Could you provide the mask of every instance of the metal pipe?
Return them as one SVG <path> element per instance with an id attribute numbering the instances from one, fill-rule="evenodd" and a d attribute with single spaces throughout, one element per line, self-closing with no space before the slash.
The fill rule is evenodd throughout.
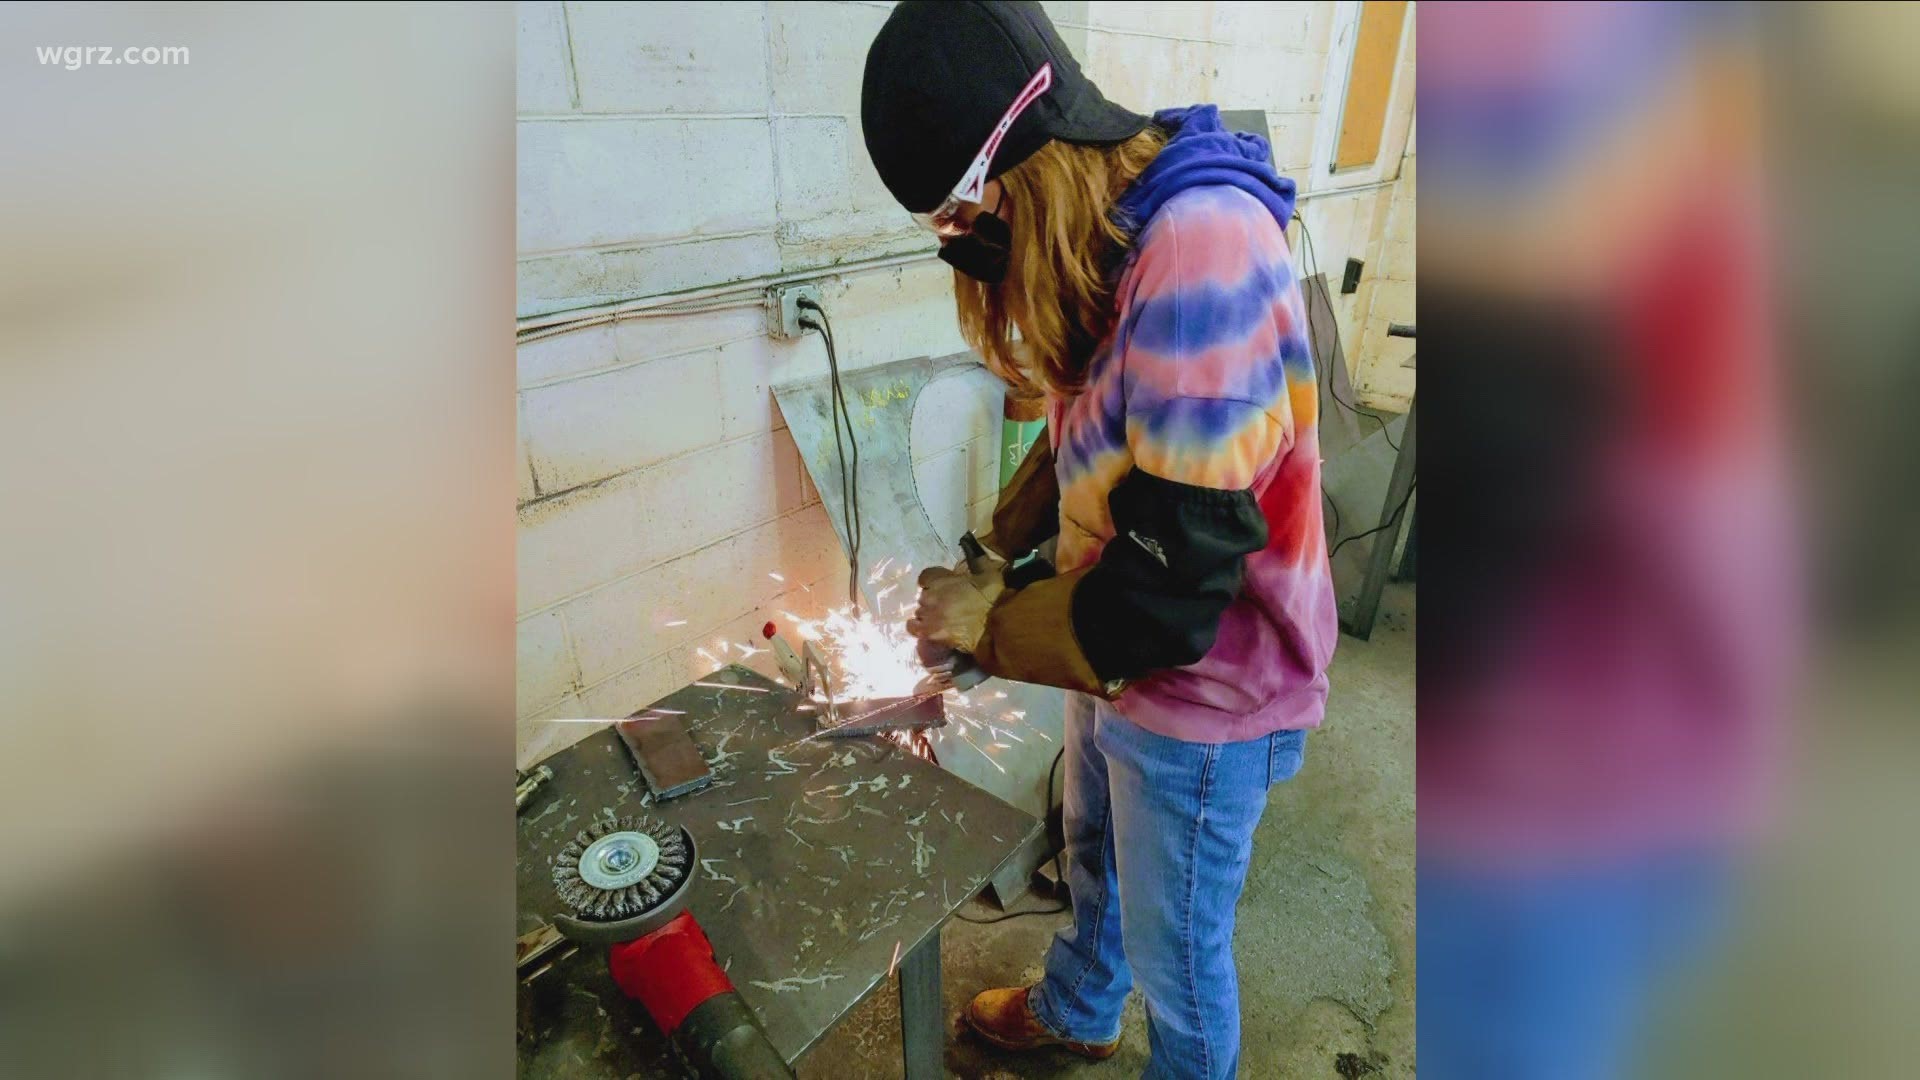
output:
<path id="1" fill-rule="evenodd" d="M 593 325 L 589 320 L 605 321 L 606 315 L 617 317 L 655 312 L 666 314 L 699 313 L 697 308 L 681 311 L 669 310 L 676 306 L 737 297 L 741 306 L 761 303 L 761 293 L 769 286 L 884 269 L 932 260 L 933 251 L 920 252 L 879 257 L 769 275 L 674 293 L 660 294 L 525 317 L 517 321 L 516 332 L 520 335 L 559 327 L 576 328 L 574 324 Z"/>

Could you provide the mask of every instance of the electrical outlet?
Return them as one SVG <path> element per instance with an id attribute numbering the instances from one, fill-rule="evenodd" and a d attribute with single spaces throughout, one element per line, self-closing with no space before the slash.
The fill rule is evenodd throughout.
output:
<path id="1" fill-rule="evenodd" d="M 820 288 L 815 283 L 790 283 L 771 286 L 766 293 L 767 330 L 770 335 L 782 338 L 797 338 L 806 331 L 799 322 L 802 311 L 798 303 L 803 299 L 820 304 Z"/>
<path id="2" fill-rule="evenodd" d="M 1340 291 L 1343 295 L 1355 293 L 1360 283 L 1364 267 L 1363 261 L 1357 258 L 1349 257 L 1346 263 L 1345 272 Z"/>

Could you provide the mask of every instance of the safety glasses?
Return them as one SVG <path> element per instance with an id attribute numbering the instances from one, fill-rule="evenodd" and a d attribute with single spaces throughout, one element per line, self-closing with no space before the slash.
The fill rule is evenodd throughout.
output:
<path id="1" fill-rule="evenodd" d="M 992 160 L 1005 135 L 1021 114 L 1051 86 L 1051 66 L 1049 62 L 1042 64 L 1003 116 L 953 191 L 939 207 L 929 212 L 912 214 L 916 223 L 942 237 L 954 237 L 966 234 L 970 228 L 959 216 L 964 204 L 981 204 Z"/>

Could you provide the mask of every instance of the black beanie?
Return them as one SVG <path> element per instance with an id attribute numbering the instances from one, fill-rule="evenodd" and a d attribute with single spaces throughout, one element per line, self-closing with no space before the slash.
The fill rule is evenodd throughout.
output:
<path id="1" fill-rule="evenodd" d="M 1042 65 L 1052 63 L 1051 87 L 1025 110 L 1001 141 L 988 171 L 990 179 L 1016 166 L 1052 139 L 1084 144 L 1116 144 L 1144 130 L 1149 119 L 1109 102 L 1083 73 L 1038 3 L 998 0 L 905 0 L 897 5 L 869 49 L 862 88 L 862 129 L 870 159 L 891 193 L 909 212 L 929 212 L 945 201 L 1006 112 Z"/>

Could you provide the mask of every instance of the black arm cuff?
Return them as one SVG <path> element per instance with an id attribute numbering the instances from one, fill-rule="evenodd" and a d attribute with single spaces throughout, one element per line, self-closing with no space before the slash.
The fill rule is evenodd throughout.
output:
<path id="1" fill-rule="evenodd" d="M 1072 624 L 1090 666 L 1104 680 L 1137 679 L 1155 670 L 1196 664 L 1212 648 L 1222 616 L 1242 590 L 1245 556 L 1267 546 L 1268 526 L 1251 492 L 1204 488 L 1159 478 L 1135 469 L 1108 496 L 1116 534 L 1073 595 Z"/>

